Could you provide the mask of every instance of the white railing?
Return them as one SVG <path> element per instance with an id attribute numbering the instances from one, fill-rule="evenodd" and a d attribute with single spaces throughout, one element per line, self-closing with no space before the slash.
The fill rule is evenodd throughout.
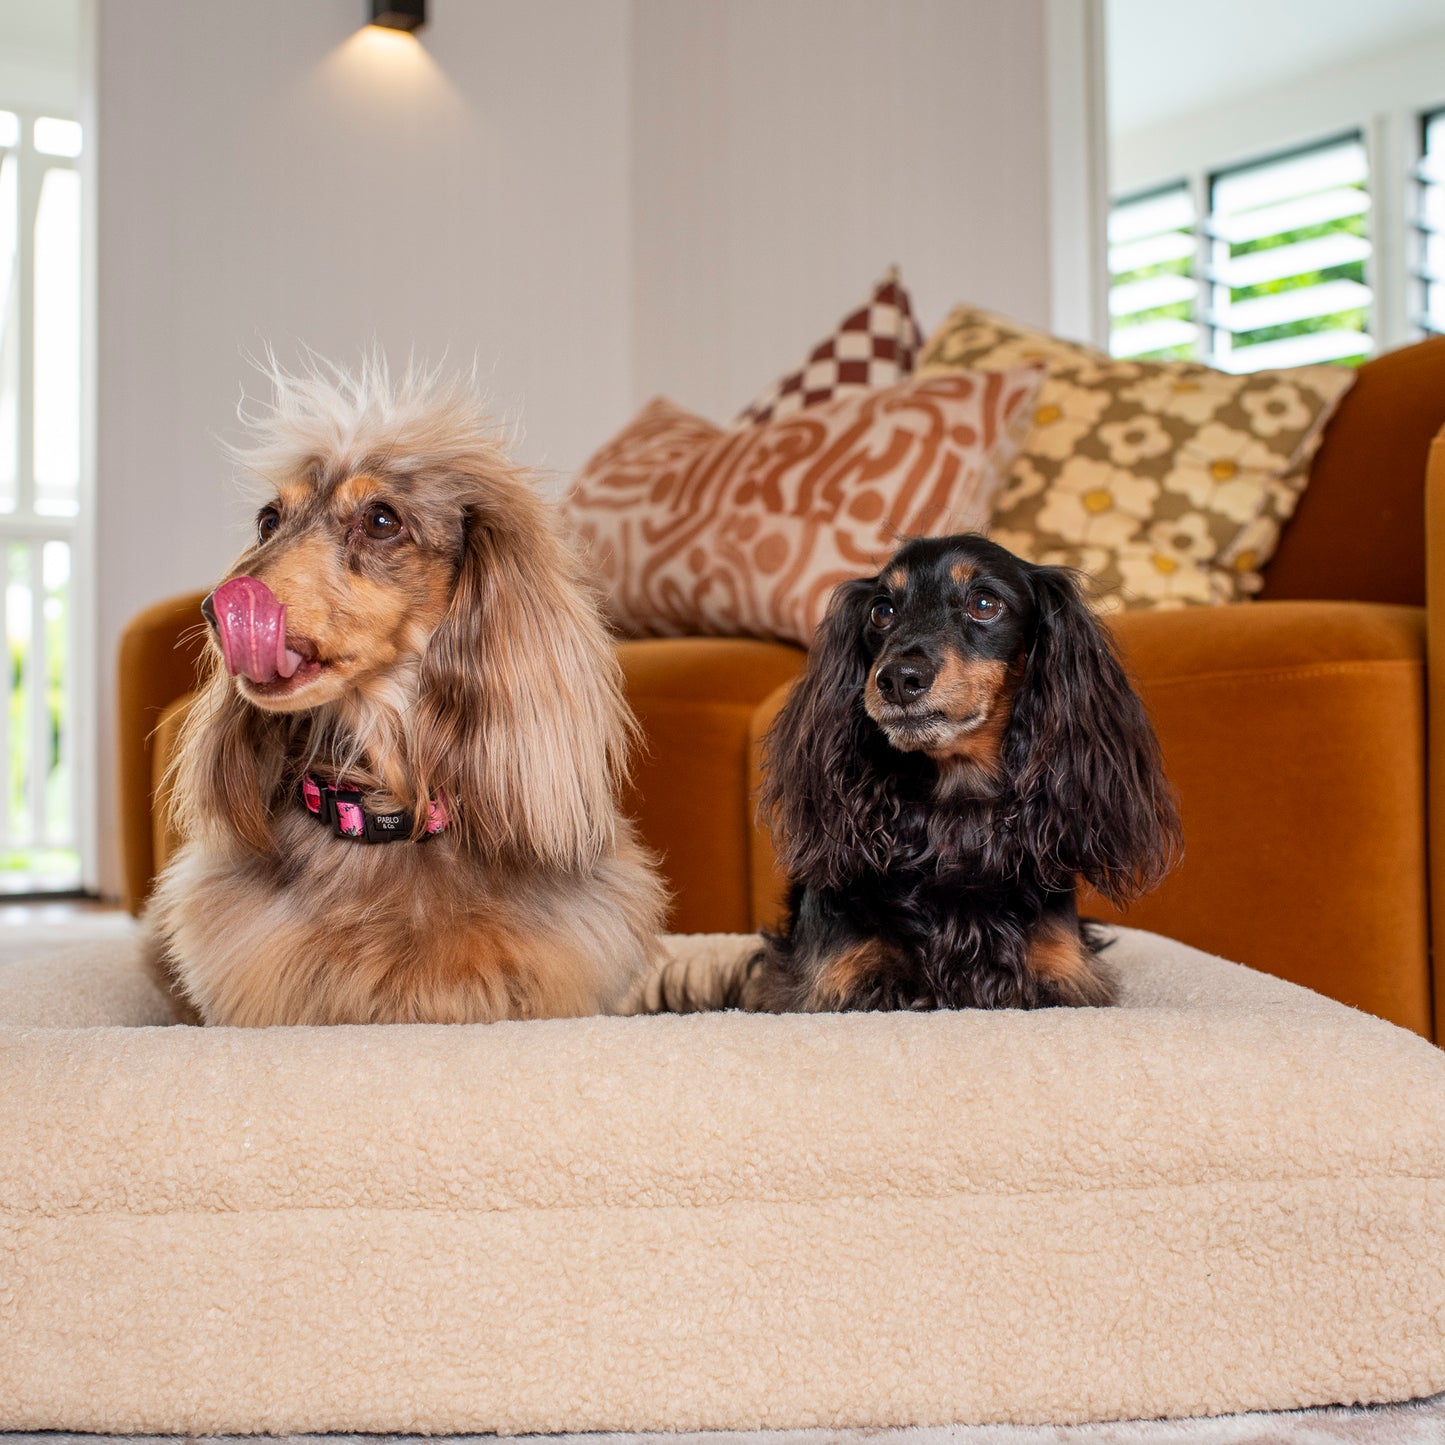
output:
<path id="1" fill-rule="evenodd" d="M 6 684 L 0 694 L 0 893 L 79 886 L 82 803 L 78 787 L 76 680 L 83 642 L 72 577 L 80 493 L 81 292 L 80 127 L 68 119 L 0 109 L 0 635 L 5 645 Z"/>

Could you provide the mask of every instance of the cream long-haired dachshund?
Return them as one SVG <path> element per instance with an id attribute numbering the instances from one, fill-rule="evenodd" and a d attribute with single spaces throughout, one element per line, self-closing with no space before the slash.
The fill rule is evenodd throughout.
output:
<path id="1" fill-rule="evenodd" d="M 653 959 L 666 898 L 616 799 L 634 729 L 612 644 L 552 512 L 497 443 L 471 385 L 412 370 L 395 381 L 374 357 L 353 374 L 272 375 L 275 397 L 242 461 L 266 487 L 254 541 L 202 607 L 211 632 L 210 676 L 184 727 L 169 791 L 184 845 L 159 882 L 148 911 L 150 962 L 186 1020 L 237 1025 L 482 1021 L 590 1014 L 614 1009 Z"/>

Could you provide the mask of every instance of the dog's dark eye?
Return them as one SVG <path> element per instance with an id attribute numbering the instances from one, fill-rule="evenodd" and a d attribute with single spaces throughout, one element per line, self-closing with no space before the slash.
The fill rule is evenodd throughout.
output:
<path id="1" fill-rule="evenodd" d="M 874 603 L 870 611 L 869 620 L 872 626 L 881 630 L 885 630 L 891 626 L 895 618 L 895 610 L 893 604 L 885 599 L 880 599 Z"/>
<path id="2" fill-rule="evenodd" d="M 368 536 L 380 540 L 387 540 L 399 536 L 402 530 L 402 523 L 394 511 L 386 505 L 378 503 L 368 507 L 363 518 L 363 527 Z"/>
<path id="3" fill-rule="evenodd" d="M 280 513 L 274 506 L 268 506 L 260 510 L 257 518 L 258 542 L 264 543 L 272 537 L 278 529 L 280 524 Z"/>
<path id="4" fill-rule="evenodd" d="M 996 597 L 983 591 L 972 595 L 968 600 L 967 609 L 969 616 L 976 621 L 991 622 L 1003 611 L 1003 603 Z"/>

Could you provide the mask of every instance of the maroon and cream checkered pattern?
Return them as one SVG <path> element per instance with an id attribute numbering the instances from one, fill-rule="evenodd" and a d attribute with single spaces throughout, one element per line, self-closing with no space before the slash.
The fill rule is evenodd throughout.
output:
<path id="1" fill-rule="evenodd" d="M 738 424 L 760 424 L 790 415 L 802 409 L 873 389 L 895 385 L 911 375 L 922 340 L 908 294 L 893 268 L 875 289 L 868 304 L 851 313 L 808 357 L 803 365 L 768 387 L 738 416 Z"/>

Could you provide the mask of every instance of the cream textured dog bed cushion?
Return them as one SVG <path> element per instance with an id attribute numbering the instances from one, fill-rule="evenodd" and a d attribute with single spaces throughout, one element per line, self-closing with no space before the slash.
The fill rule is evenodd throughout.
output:
<path id="1" fill-rule="evenodd" d="M 1126 985 L 1118 1010 L 785 1017 L 718 1015 L 441 1027 L 232 1030 L 156 1029 L 160 1008 L 125 947 L 0 968 L 0 1427 L 124 1432 L 535 1431 L 1016 1421 L 1069 1422 L 1407 1398 L 1445 1389 L 1445 1057 L 1416 1037 L 1294 987 L 1145 934 L 1123 934 L 1114 952 Z M 709 957 L 735 953 L 745 939 L 678 942 Z"/>

